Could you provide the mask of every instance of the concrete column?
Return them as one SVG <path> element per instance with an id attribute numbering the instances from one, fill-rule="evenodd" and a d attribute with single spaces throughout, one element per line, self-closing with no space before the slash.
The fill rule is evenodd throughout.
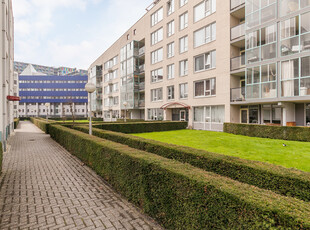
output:
<path id="1" fill-rule="evenodd" d="M 188 123 L 188 128 L 192 128 L 193 126 L 193 115 L 194 111 L 193 108 L 189 108 L 191 109 L 188 109 L 188 113 L 189 115 L 188 120 L 189 118 Z"/>
<path id="2" fill-rule="evenodd" d="M 36 103 L 36 116 L 38 117 L 40 115 L 39 110 L 39 105 L 40 104 Z"/>
<path id="3" fill-rule="evenodd" d="M 165 109 L 163 113 L 163 120 L 166 121 L 167 121 L 167 110 Z"/>
<path id="4" fill-rule="evenodd" d="M 283 126 L 287 126 L 287 122 L 296 122 L 295 108 L 295 104 L 293 103 L 286 103 L 284 104 L 283 105 Z"/>

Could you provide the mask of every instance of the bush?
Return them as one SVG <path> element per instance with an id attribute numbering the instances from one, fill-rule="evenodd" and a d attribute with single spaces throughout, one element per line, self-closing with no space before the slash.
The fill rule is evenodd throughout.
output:
<path id="1" fill-rule="evenodd" d="M 81 132 L 57 125 L 50 125 L 49 130 L 52 138 L 92 168 L 101 176 L 107 180 L 117 190 L 131 201 L 138 205 L 148 214 L 156 219 L 168 229 L 300 229 L 310 229 L 310 210 L 309 203 L 289 197 L 284 197 L 269 191 L 250 186 L 194 167 L 153 154 L 131 148 L 127 146 L 85 134 Z"/>
<path id="2" fill-rule="evenodd" d="M 288 140 L 295 141 L 310 142 L 310 128 L 306 127 L 295 127 L 275 126 L 259 125 L 247 124 L 225 123 L 224 126 L 224 132 L 239 135 L 241 135 L 253 137 L 257 137 L 275 139 Z"/>
<path id="3" fill-rule="evenodd" d="M 14 118 L 14 128 L 15 130 L 18 126 L 20 120 L 18 119 L 20 118 L 16 118 L 15 120 Z"/>
<path id="4" fill-rule="evenodd" d="M 45 119 L 39 118 L 35 118 L 31 117 L 30 119 L 32 123 L 42 130 L 44 132 L 48 134 L 49 134 L 49 128 L 50 124 L 57 123 L 55 122 L 49 122 L 51 121 L 47 122 Z"/>
<path id="5" fill-rule="evenodd" d="M 205 151 L 187 147 L 169 144 L 130 135 L 97 129 L 93 129 L 93 135 L 102 138 L 127 145 L 130 147 L 156 154 L 167 158 L 177 160 L 184 163 L 188 163 L 199 168 L 249 184 L 265 189 L 271 190 L 277 193 L 288 196 L 292 196 L 306 201 L 310 201 L 310 174 L 305 172 L 286 168 L 266 163 L 251 161 Z M 88 127 L 76 126 L 75 129 L 83 132 L 88 133 Z"/>
<path id="6" fill-rule="evenodd" d="M 94 128 L 98 128 L 100 129 L 107 130 L 124 133 L 140 133 L 153 132 L 164 131 L 177 130 L 186 129 L 187 127 L 187 122 L 134 122 L 132 123 L 109 123 L 94 125 Z"/>
<path id="7" fill-rule="evenodd" d="M 2 173 L 2 167 L 3 155 L 3 151 L 2 144 L 0 141 L 0 176 Z"/>

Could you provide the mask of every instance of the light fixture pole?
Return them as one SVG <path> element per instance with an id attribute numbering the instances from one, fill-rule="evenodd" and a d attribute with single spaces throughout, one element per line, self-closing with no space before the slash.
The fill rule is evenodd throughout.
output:
<path id="1" fill-rule="evenodd" d="M 124 122 L 127 122 L 127 112 L 126 114 L 127 110 L 128 103 L 126 100 L 123 104 L 123 105 L 125 108 L 125 113 Z"/>
<path id="2" fill-rule="evenodd" d="M 46 122 L 48 122 L 48 118 L 49 112 L 48 114 L 50 104 L 48 103 L 46 103 L 45 106 L 46 106 L 47 114 L 46 118 Z"/>
<path id="3" fill-rule="evenodd" d="M 91 95 L 94 91 L 95 93 L 96 87 L 92 82 L 88 82 L 85 86 L 85 90 L 88 92 L 89 96 L 89 135 L 92 135 L 92 109 L 91 102 L 92 100 Z"/>

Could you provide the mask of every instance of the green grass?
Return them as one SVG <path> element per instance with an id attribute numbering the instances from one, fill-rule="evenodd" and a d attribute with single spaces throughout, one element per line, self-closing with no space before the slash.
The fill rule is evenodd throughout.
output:
<path id="1" fill-rule="evenodd" d="M 308 172 L 310 172 L 310 143 L 304 142 L 289 141 L 269 139 L 250 137 L 223 133 L 195 130 L 181 130 L 177 131 L 173 131 L 137 134 L 132 134 L 136 136 L 168 143 L 191 147 L 204 150 L 211 152 L 252 160 L 271 163 L 276 165 L 280 165 L 289 168 L 294 168 Z M 283 147 L 283 143 L 288 146 Z"/>

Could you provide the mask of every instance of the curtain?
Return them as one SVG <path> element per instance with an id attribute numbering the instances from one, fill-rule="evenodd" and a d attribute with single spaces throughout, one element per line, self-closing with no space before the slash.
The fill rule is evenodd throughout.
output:
<path id="1" fill-rule="evenodd" d="M 204 83 L 203 81 L 201 82 L 196 82 L 195 85 L 195 96 L 204 96 Z"/>
<path id="2" fill-rule="evenodd" d="M 282 62 L 282 94 L 285 98 L 286 97 L 294 96 L 294 81 L 292 80 L 288 80 L 291 79 L 294 75 L 294 65 L 293 61 L 285 61 L 287 62 Z"/>

